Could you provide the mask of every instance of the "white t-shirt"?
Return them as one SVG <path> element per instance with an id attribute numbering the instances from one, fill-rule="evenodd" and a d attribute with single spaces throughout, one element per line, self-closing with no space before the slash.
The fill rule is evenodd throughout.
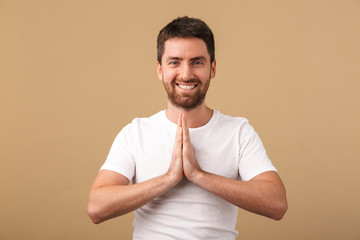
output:
<path id="1" fill-rule="evenodd" d="M 237 207 L 217 196 L 184 179 L 177 185 L 161 196 L 148 203 L 135 211 L 134 230 L 133 239 L 159 240 L 166 239 L 235 239 L 238 233 L 235 229 L 237 217 Z M 196 159 L 202 170 L 229 178 L 238 180 L 247 181 L 259 174 L 268 171 L 277 171 L 267 156 L 260 138 L 245 118 L 231 117 L 214 110 L 213 115 L 209 122 L 202 127 L 189 129 L 191 142 L 193 146 Z M 166 173 L 170 165 L 177 125 L 167 119 L 164 110 L 148 118 L 137 118 L 123 128 L 114 141 L 106 161 L 100 170 L 112 170 L 125 176 L 135 184 L 139 183 Z"/>

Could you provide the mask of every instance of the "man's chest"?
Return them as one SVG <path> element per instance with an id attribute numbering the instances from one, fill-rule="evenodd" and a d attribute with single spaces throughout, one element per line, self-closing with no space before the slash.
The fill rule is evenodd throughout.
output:
<path id="1" fill-rule="evenodd" d="M 210 132 L 202 131 L 204 132 L 190 132 L 191 142 L 193 146 L 196 159 L 202 170 L 219 175 L 234 179 L 237 179 L 239 175 L 239 160 L 238 149 L 235 138 L 234 136 L 226 134 L 226 135 L 213 134 Z M 134 154 L 136 164 L 135 177 L 135 182 L 142 182 L 166 173 L 170 165 L 175 137 L 175 132 L 164 129 L 160 131 L 150 131 L 141 135 L 137 142 Z"/>

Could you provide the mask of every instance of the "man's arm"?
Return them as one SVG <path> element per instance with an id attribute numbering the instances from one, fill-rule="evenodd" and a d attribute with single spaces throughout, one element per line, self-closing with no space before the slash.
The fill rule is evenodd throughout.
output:
<path id="1" fill-rule="evenodd" d="M 176 184 L 176 181 L 172 180 L 170 175 L 166 174 L 138 184 L 129 185 L 129 180 L 124 176 L 115 172 L 107 170 L 102 170 L 97 176 L 91 189 L 88 204 L 88 214 L 92 221 L 97 224 L 109 219 L 122 215 L 137 209 L 150 201 L 166 192 Z"/>
<path id="2" fill-rule="evenodd" d="M 191 143 L 188 129 L 186 125 L 186 121 L 183 121 L 183 163 L 184 173 L 188 180 L 204 189 L 217 195 L 231 203 L 245 210 L 265 216 L 269 217 L 276 220 L 281 220 L 287 210 L 287 204 L 285 188 L 278 174 L 273 171 L 265 172 L 258 175 L 249 181 L 243 181 L 235 180 L 202 171 L 196 161 Z"/>
<path id="3" fill-rule="evenodd" d="M 219 196 L 237 206 L 245 210 L 271 218 L 277 220 L 281 220 L 287 210 L 286 192 L 282 182 L 278 174 L 272 170 L 268 172 L 265 172 L 258 175 L 249 181 L 242 181 L 230 179 L 209 173 L 203 172 L 199 172 L 193 176 L 193 177 L 190 181 L 207 190 Z"/>
<path id="4" fill-rule="evenodd" d="M 152 200 L 166 192 L 174 186 L 183 178 L 182 155 L 182 130 L 180 126 L 181 119 L 179 118 L 177 133 L 173 151 L 172 160 L 168 172 L 165 174 L 138 184 L 129 185 L 129 180 L 124 176 L 113 171 L 105 170 L 100 171 L 94 182 L 89 195 L 88 207 L 87 208 L 88 214 L 92 221 L 97 224 L 109 219 L 122 215 L 137 209 Z"/>

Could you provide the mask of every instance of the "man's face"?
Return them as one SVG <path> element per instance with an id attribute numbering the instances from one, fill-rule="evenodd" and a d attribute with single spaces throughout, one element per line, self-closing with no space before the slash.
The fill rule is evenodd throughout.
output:
<path id="1" fill-rule="evenodd" d="M 210 57 L 205 43 L 203 40 L 196 38 L 173 38 L 166 41 L 164 53 L 162 57 L 162 64 L 157 63 L 157 70 L 159 79 L 163 82 L 164 87 L 167 92 L 170 103 L 175 106 L 185 109 L 193 109 L 201 105 L 203 102 L 210 83 L 210 79 L 215 78 L 216 62 L 210 63 Z"/>

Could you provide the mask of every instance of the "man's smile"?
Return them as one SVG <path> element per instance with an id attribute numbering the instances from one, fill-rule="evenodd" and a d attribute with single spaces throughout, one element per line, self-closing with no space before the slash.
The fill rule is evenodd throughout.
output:
<path id="1" fill-rule="evenodd" d="M 189 90 L 194 88 L 198 85 L 196 84 L 191 84 L 187 85 L 176 83 L 176 85 L 180 88 L 185 90 Z"/>

